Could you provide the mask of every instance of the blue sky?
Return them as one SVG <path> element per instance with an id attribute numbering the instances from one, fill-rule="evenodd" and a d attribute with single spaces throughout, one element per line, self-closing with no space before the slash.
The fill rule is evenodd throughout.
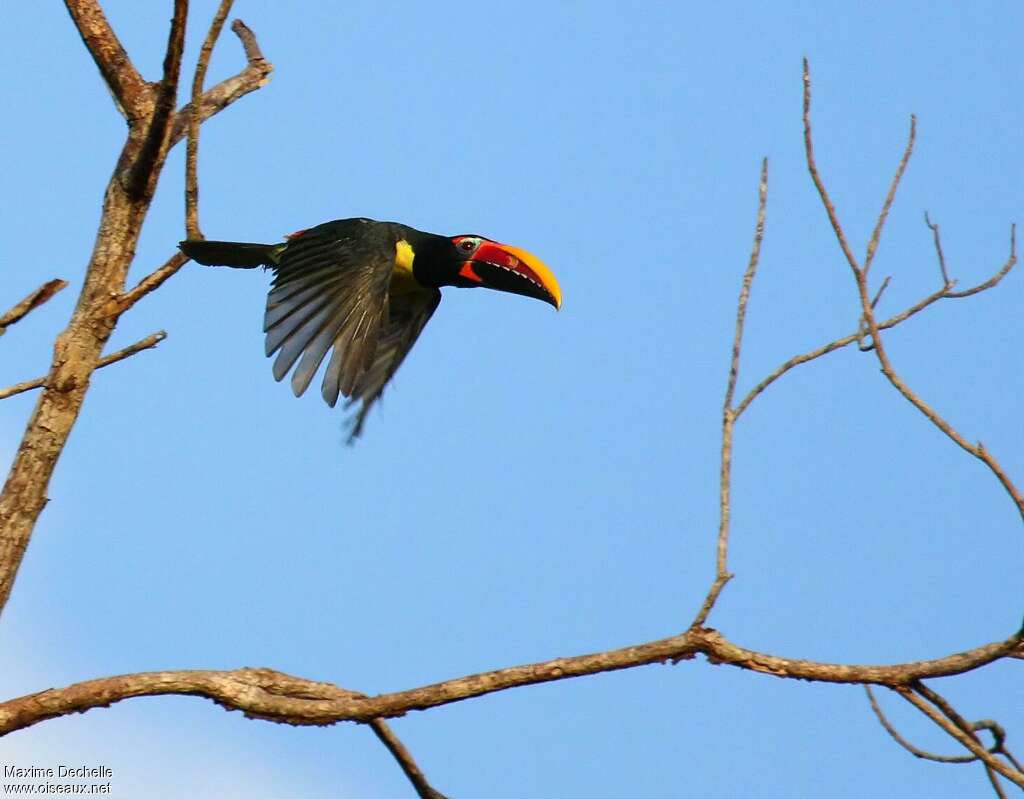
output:
<path id="1" fill-rule="evenodd" d="M 97 676 L 150 669 L 267 666 L 374 694 L 493 668 L 636 643 L 680 631 L 692 617 L 713 575 L 720 410 L 739 281 L 750 249 L 760 157 L 772 162 L 767 234 L 750 310 L 741 391 L 787 358 L 851 331 L 857 319 L 855 292 L 802 163 L 800 57 L 812 59 L 818 161 L 858 253 L 862 251 L 904 142 L 910 113 L 919 115 L 919 143 L 872 272 L 893 277 L 881 312 L 896 312 L 939 285 L 923 211 L 941 224 L 951 272 L 965 285 L 982 281 L 1007 258 L 1009 226 L 1024 210 L 1019 4 L 616 3 L 281 3 L 238 0 L 235 12 L 254 29 L 275 70 L 271 84 L 204 126 L 200 164 L 203 230 L 211 237 L 269 241 L 327 219 L 368 215 L 446 234 L 478 232 L 537 252 L 561 279 L 564 310 L 496 292 L 451 290 L 354 449 L 343 447 L 342 414 L 273 382 L 260 335 L 266 275 L 190 266 L 122 319 L 111 349 L 166 328 L 162 346 L 97 374 L 0 627 L 0 686 L 7 697 Z M 846 350 L 789 374 L 751 407 L 736 432 L 732 567 L 735 573 L 710 622 L 739 644 L 783 655 L 846 662 L 896 662 L 940 656 L 1004 637 L 1021 622 L 1021 520 L 990 474 L 954 448 L 884 383 L 872 356 Z M 805 685 L 692 662 L 508 692 L 396 720 L 394 725 L 438 789 L 454 797 L 487 796 L 975 796 L 991 792 L 979 768 L 923 764 L 896 747 L 875 722 L 859 688 Z M 5 107 L 4 307 L 53 276 L 73 285 L 2 338 L 4 385 L 41 374 L 74 301 L 124 127 L 60 3 L 9 4 L 0 91 Z M 413 792 L 369 731 L 351 725 L 306 731 L 247 721 L 199 699 L 144 699 L 38 726 L 0 743 L 4 762 L 45 764 L 86 759 L 111 766 L 116 796 L 409 797 Z M 933 308 L 887 338 L 896 367 L 926 399 L 1024 481 L 1020 274 L 994 292 Z M 1010 662 L 936 685 L 970 718 L 995 717 L 1017 741 L 1024 730 L 1019 674 Z M 171 157 L 139 247 L 133 280 L 164 262 L 182 235 L 182 151 Z M 144 74 L 157 76 L 171 3 L 107 0 L 108 15 Z M 12 454 L 35 397 L 0 402 L 0 454 Z M 885 698 L 903 732 L 921 746 L 953 751 L 939 732 Z M 211 83 L 241 68 L 240 47 L 225 33 L 210 69 Z M 194 2 L 189 61 L 216 3 Z"/>

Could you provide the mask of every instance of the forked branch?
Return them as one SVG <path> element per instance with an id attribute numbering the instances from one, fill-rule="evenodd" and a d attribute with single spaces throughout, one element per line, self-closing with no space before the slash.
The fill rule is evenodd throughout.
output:
<path id="1" fill-rule="evenodd" d="M 808 62 L 805 58 L 803 66 L 804 97 L 803 114 L 806 162 L 839 246 L 852 271 L 862 314 L 857 338 L 870 334 L 870 345 L 861 349 L 874 351 L 884 376 L 896 390 L 958 446 L 985 463 L 1003 486 L 1024 519 L 1024 499 L 996 459 L 988 453 L 982 444 L 972 445 L 951 425 L 916 394 L 895 370 L 888 356 L 876 315 L 876 301 L 872 299 L 868 284 L 868 273 L 887 217 L 913 151 L 917 122 L 912 116 L 907 142 L 892 180 L 869 243 L 863 269 L 853 255 L 840 220 L 816 165 L 810 116 L 811 86 Z M 955 711 L 948 702 L 918 679 L 907 685 L 891 687 L 970 751 L 973 757 L 983 761 L 992 786 L 999 797 L 1003 794 L 996 772 L 1024 789 L 1024 772 L 1008 765 L 982 746 L 974 727 Z M 925 221 L 931 231 L 944 286 L 937 298 L 970 296 L 998 284 L 1016 262 L 1015 229 L 1011 228 L 1010 254 L 1004 267 L 986 282 L 964 292 L 953 292 L 938 228 L 926 214 Z M 872 706 L 883 725 L 900 744 L 918 756 L 945 762 L 970 762 L 963 759 L 948 759 L 921 752 L 902 739 L 886 720 L 869 690 Z"/>
<path id="2" fill-rule="evenodd" d="M 93 373 L 102 361 L 105 347 L 123 311 L 170 276 L 185 261 L 175 256 L 126 295 L 125 283 L 156 182 L 173 139 L 171 126 L 182 118 L 172 110 L 183 43 L 186 0 L 175 0 L 175 14 L 169 34 L 162 81 L 152 86 L 141 79 L 109 25 L 96 0 L 64 0 L 72 18 L 130 125 L 123 151 L 105 192 L 97 238 L 73 316 L 56 340 L 51 365 L 0 496 L 0 611 L 6 604 L 36 523 L 46 504 L 49 482 L 81 408 Z M 250 31 L 239 25 L 250 66 L 232 82 L 232 91 L 208 107 L 205 117 L 217 112 L 244 94 L 264 84 L 271 68 L 259 54 Z"/>
<path id="3" fill-rule="evenodd" d="M 957 284 L 943 275 L 944 282 L 942 287 L 898 314 L 878 323 L 879 330 L 891 329 L 941 300 L 966 298 L 988 290 L 999 284 L 1017 262 L 1015 251 L 1015 226 L 1011 226 L 1010 253 L 1007 259 L 993 276 L 981 283 L 958 293 L 951 290 Z M 789 359 L 754 386 L 736 407 L 735 415 L 737 419 L 762 392 L 791 369 L 859 341 L 862 337 L 864 331 L 858 331 L 828 343 L 818 348 Z M 872 299 L 872 308 L 878 304 Z"/>
<path id="4" fill-rule="evenodd" d="M 815 162 L 810 116 L 811 98 L 811 86 L 808 61 L 804 59 L 804 132 L 806 161 L 838 243 L 852 270 L 861 307 L 863 323 L 871 339 L 871 350 L 875 353 L 883 374 L 893 387 L 955 444 L 985 464 L 1004 488 L 1014 503 L 1020 516 L 1024 520 L 1024 497 L 994 456 L 989 453 L 982 443 L 972 444 L 943 417 L 913 391 L 895 370 L 888 356 L 881 334 L 881 326 L 877 320 L 869 292 L 867 268 L 860 268 L 850 249 L 842 226 Z M 887 214 L 912 153 L 917 123 L 912 116 L 907 144 L 891 183 L 887 197 L 875 228 L 875 233 L 880 234 Z M 1016 262 L 1015 229 L 1011 229 L 1010 254 L 1006 266 L 987 283 L 995 285 Z M 933 228 L 940 265 L 945 268 L 937 229 Z M 970 291 L 957 295 L 963 297 L 977 292 Z M 976 288 L 983 291 L 986 283 Z"/>
<path id="5" fill-rule="evenodd" d="M 203 93 L 199 116 L 200 123 L 206 120 L 247 94 L 266 85 L 274 66 L 264 58 L 254 34 L 242 20 L 235 19 L 230 27 L 242 43 L 247 60 L 247 66 L 239 73 L 231 78 L 225 80 Z M 171 132 L 171 141 L 172 145 L 186 136 L 190 119 L 195 106 L 191 102 L 177 112 Z"/>

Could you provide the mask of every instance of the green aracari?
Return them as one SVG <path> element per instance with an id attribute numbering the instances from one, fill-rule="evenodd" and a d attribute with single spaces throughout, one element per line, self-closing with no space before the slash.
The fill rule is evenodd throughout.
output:
<path id="1" fill-rule="evenodd" d="M 283 243 L 265 244 L 187 239 L 178 245 L 184 254 L 201 265 L 243 268 L 268 267 L 274 273 L 264 318 L 266 356 L 277 353 L 272 372 L 278 382 L 298 363 L 290 380 L 295 396 L 303 395 L 328 352 L 332 351 L 321 385 L 322 398 L 333 408 L 341 395 L 347 398 L 346 409 L 358 404 L 350 419 L 349 444 L 362 433 L 368 412 L 380 397 L 439 304 L 442 287 L 484 287 L 535 298 L 561 308 L 561 291 L 555 276 L 541 260 L 526 251 L 476 235 L 444 236 L 423 232 L 399 223 L 356 218 L 330 221 L 289 235 Z"/>

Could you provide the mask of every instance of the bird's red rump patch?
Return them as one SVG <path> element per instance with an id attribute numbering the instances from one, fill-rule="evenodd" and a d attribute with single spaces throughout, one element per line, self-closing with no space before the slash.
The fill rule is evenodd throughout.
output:
<path id="1" fill-rule="evenodd" d="M 300 237 L 306 233 L 309 229 L 301 229 L 285 236 L 285 239 L 289 241 Z"/>

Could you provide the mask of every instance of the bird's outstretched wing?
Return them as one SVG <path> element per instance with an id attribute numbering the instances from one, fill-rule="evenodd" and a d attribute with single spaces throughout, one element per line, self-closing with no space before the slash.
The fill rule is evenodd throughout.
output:
<path id="1" fill-rule="evenodd" d="M 361 401 L 361 407 L 350 416 L 348 443 L 352 443 L 361 433 L 369 410 L 381 396 L 386 386 L 398 369 L 437 307 L 441 299 L 441 292 L 435 288 L 429 291 L 398 294 L 390 298 L 389 318 L 379 337 L 375 358 L 369 369 L 359 378 L 347 403 L 346 409 Z"/>
<path id="2" fill-rule="evenodd" d="M 396 256 L 396 238 L 390 226 L 355 219 L 326 223 L 293 236 L 278 258 L 272 289 L 268 296 L 264 323 L 267 356 L 278 354 L 273 366 L 274 379 L 281 381 L 302 355 L 290 381 L 296 397 L 304 393 L 330 348 L 333 352 L 323 380 L 322 395 L 333 408 L 340 394 L 350 397 L 363 375 L 374 366 L 382 328 L 388 319 L 388 291 Z"/>

